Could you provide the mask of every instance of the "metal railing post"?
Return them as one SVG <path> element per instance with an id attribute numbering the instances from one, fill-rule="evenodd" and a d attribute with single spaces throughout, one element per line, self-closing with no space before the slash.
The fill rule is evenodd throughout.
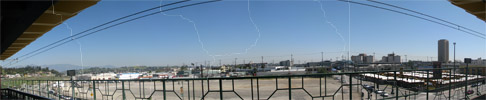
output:
<path id="1" fill-rule="evenodd" d="M 58 79 L 57 84 L 57 91 L 58 89 L 57 95 L 59 100 L 61 100 L 60 94 L 61 92 L 60 93 L 61 88 L 60 90 L 60 83 Z"/>
<path id="2" fill-rule="evenodd" d="M 322 78 L 323 77 L 319 76 L 319 96 L 322 97 Z"/>
<path id="3" fill-rule="evenodd" d="M 289 84 L 288 82 L 289 86 L 288 84 L 289 90 L 289 100 L 291 100 L 292 96 L 291 93 L 292 95 L 291 90 L 292 90 L 291 83 L 291 77 L 289 75 L 288 80 Z"/>
<path id="4" fill-rule="evenodd" d="M 49 82 L 50 81 L 46 80 L 46 87 L 47 93 L 47 97 L 50 98 L 49 89 Z"/>
<path id="5" fill-rule="evenodd" d="M 38 90 L 39 96 L 42 96 L 41 89 L 41 83 L 39 79 L 38 81 L 38 88 L 39 92 Z"/>
<path id="6" fill-rule="evenodd" d="M 452 84 L 452 69 L 449 69 L 449 87 L 448 100 L 451 100 L 451 90 L 452 86 L 451 88 Z"/>
<path id="7" fill-rule="evenodd" d="M 426 100 L 430 99 L 429 98 L 429 85 L 430 81 L 429 76 L 429 70 L 426 71 L 427 75 L 426 88 Z"/>
<path id="8" fill-rule="evenodd" d="M 397 85 L 398 85 L 397 82 L 397 74 L 395 70 L 394 72 L 394 78 L 395 82 L 394 80 L 395 88 L 395 92 L 396 100 L 398 100 L 399 90 L 397 89 L 399 89 Z"/>
<path id="9" fill-rule="evenodd" d="M 34 87 L 34 81 L 33 80 L 29 80 L 31 81 L 31 87 L 30 85 L 32 94 L 35 94 L 34 89 L 33 85 Z"/>
<path id="10" fill-rule="evenodd" d="M 204 80 L 201 79 L 201 97 L 204 97 Z M 205 98 L 200 98 L 203 99 Z M 208 89 L 209 91 L 209 88 Z"/>
<path id="11" fill-rule="evenodd" d="M 465 80 L 466 80 L 465 85 L 464 98 L 465 99 L 467 100 L 469 98 L 467 98 L 468 84 L 468 76 L 469 72 L 468 63 L 466 63 L 466 67 Z"/>
<path id="12" fill-rule="evenodd" d="M 352 100 L 352 74 L 349 74 L 349 87 L 350 85 L 349 90 L 350 95 L 349 96 L 349 100 Z"/>
<path id="13" fill-rule="evenodd" d="M 219 79 L 219 88 L 220 96 L 220 100 L 223 100 L 223 92 L 222 83 L 222 79 Z"/>
<path id="14" fill-rule="evenodd" d="M 260 96 L 259 91 L 259 78 L 256 78 L 257 86 L 257 100 L 259 100 L 259 94 Z"/>
<path id="15" fill-rule="evenodd" d="M 161 82 L 163 82 L 163 97 L 164 95 L 163 100 L 166 100 L 166 83 L 165 85 L 166 80 L 165 79 Z"/>
<path id="16" fill-rule="evenodd" d="M 196 81 L 192 80 L 192 85 L 193 91 L 192 89 L 193 95 L 193 100 L 197 100 L 195 98 L 195 82 Z"/>
<path id="17" fill-rule="evenodd" d="M 75 100 L 75 95 L 76 97 L 75 92 L 75 83 L 72 77 L 71 76 L 71 80 L 72 94 L 72 98 L 70 99 Z"/>
<path id="18" fill-rule="evenodd" d="M 254 87 L 253 82 L 253 78 L 250 78 L 251 82 L 251 94 L 252 100 L 254 100 L 253 85 Z"/>
<path id="19" fill-rule="evenodd" d="M 93 84 L 92 86 L 92 90 L 93 92 L 92 91 L 93 95 L 94 100 L 96 100 L 96 83 L 93 79 L 92 84 Z"/>
<path id="20" fill-rule="evenodd" d="M 191 100 L 190 85 L 190 80 L 187 80 L 187 88 L 188 86 L 187 90 L 188 96 L 188 100 Z M 193 90 L 194 90 L 194 89 L 193 88 Z M 194 94 L 193 93 L 193 95 L 194 95 Z"/>
<path id="21" fill-rule="evenodd" d="M 123 100 L 126 100 L 125 88 L 124 85 L 125 87 L 124 82 L 126 82 L 122 80 L 121 83 L 122 81 L 122 94 Z"/>

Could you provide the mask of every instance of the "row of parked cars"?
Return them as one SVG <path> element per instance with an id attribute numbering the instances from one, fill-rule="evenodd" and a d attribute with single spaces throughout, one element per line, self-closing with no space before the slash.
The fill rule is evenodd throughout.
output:
<path id="1" fill-rule="evenodd" d="M 389 95 L 386 91 L 382 90 L 375 90 L 375 87 L 374 86 L 363 84 L 365 85 L 362 85 L 364 89 L 366 89 L 368 92 L 369 94 L 370 92 L 373 93 L 373 92 L 376 93 L 378 95 L 379 95 L 383 97 L 388 97 Z"/>

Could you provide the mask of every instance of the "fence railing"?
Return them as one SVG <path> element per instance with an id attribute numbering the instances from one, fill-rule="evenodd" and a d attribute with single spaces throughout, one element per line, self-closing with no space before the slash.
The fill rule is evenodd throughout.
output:
<path id="1" fill-rule="evenodd" d="M 1 94 L 1 99 L 8 100 L 15 100 L 13 99 L 20 100 L 20 99 L 27 100 L 51 100 L 48 98 L 44 98 L 46 97 L 39 96 L 24 92 L 20 91 L 10 88 L 3 88 L 5 89 L 0 89 L 1 93 L 0 96 Z"/>
<path id="2" fill-rule="evenodd" d="M 363 99 L 413 99 L 417 100 L 440 99 L 469 99 L 481 94 L 481 92 L 486 91 L 484 84 L 485 79 L 484 74 L 484 69 L 478 68 L 470 68 L 465 72 L 464 68 L 443 68 L 439 69 L 399 70 L 334 73 L 301 75 L 267 76 L 245 77 L 205 78 L 163 79 L 120 80 L 13 80 L 2 80 L 3 87 L 7 87 L 28 93 L 54 99 L 69 99 L 73 98 L 80 99 L 154 99 L 172 100 L 221 99 L 243 99 L 247 100 L 272 99 L 334 99 L 348 100 Z"/>

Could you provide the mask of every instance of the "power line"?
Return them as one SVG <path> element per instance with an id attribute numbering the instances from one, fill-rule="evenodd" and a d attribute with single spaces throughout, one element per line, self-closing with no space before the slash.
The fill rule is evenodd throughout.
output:
<path id="1" fill-rule="evenodd" d="M 368 0 L 368 1 L 376 3 L 385 5 L 397 8 L 408 11 L 419 14 L 425 16 L 438 20 L 454 25 L 459 27 L 457 28 L 462 28 L 473 32 L 479 34 L 483 35 L 481 36 L 486 36 L 486 34 L 478 32 L 473 30 L 457 24 L 447 21 L 443 19 L 438 18 L 430 15 L 426 14 L 420 12 L 405 8 L 394 5 L 389 4 L 373 0 Z"/>
<path id="2" fill-rule="evenodd" d="M 159 8 L 168 6 L 180 3 L 186 2 L 189 0 L 183 0 L 185 1 L 180 1 L 164 5 L 156 7 L 155 7 L 138 12 L 125 16 L 121 17 L 116 19 L 102 24 L 86 30 L 76 34 L 62 39 L 52 43 L 40 48 L 28 53 L 23 55 L 19 57 L 16 58 L 21 58 L 34 53 L 46 48 L 53 45 L 69 39 L 74 39 L 73 37 L 83 34 L 87 32 L 98 28 L 112 23 L 129 17 L 137 15 L 141 13 L 142 13 Z"/>
<path id="3" fill-rule="evenodd" d="M 393 12 L 402 14 L 410 16 L 424 20 L 432 22 L 438 24 L 454 29 L 456 29 L 460 31 L 464 32 L 468 34 L 473 35 L 480 38 L 485 39 L 486 39 L 486 38 L 477 34 L 472 33 L 468 31 L 462 30 L 456 27 L 449 25 L 436 21 L 422 17 L 407 13 L 391 9 L 377 6 L 369 4 L 368 4 L 357 2 L 346 0 L 337 0 L 339 1 L 352 3 L 361 5 L 368 6 L 380 9 L 387 10 Z"/>
<path id="4" fill-rule="evenodd" d="M 208 3 L 219 1 L 222 1 L 220 0 L 210 0 L 212 1 L 208 1 L 195 3 L 185 5 L 171 8 L 164 10 L 159 11 L 141 16 L 135 18 L 129 19 L 125 21 L 111 25 L 89 33 L 83 35 L 81 35 L 81 34 L 88 31 L 84 31 L 75 35 L 71 36 L 67 37 L 68 38 L 72 38 L 71 40 L 68 40 L 61 43 L 59 43 L 60 42 L 66 39 L 62 39 L 60 40 L 43 47 L 41 48 L 46 48 L 45 50 L 35 53 L 35 51 L 31 52 L 27 54 L 23 55 L 24 56 L 32 54 L 34 55 L 28 56 L 28 57 L 16 62 L 16 63 L 20 62 L 37 55 L 52 49 L 57 47 L 74 40 L 77 39 L 82 38 L 89 35 L 117 26 L 122 24 L 136 20 L 142 18 L 150 16 L 164 12 L 182 8 L 192 6 Z M 149 10 L 149 9 L 142 11 L 117 19 L 116 20 L 119 20 L 145 12 Z M 111 23 L 113 23 L 115 20 L 106 23 L 95 27 L 105 26 L 104 25 Z M 164 5 L 163 6 L 166 6 L 182 2 L 186 2 L 185 1 L 181 1 L 179 2 Z M 81 36 L 74 38 L 72 37 L 75 36 L 80 34 Z M 162 6 L 158 6 L 158 7 L 151 8 L 152 11 L 154 8 L 158 8 Z M 36 51 L 43 50 L 41 49 L 37 49 Z M 93 28 L 89 29 L 87 30 L 90 30 L 95 29 Z M 53 46 L 51 45 L 53 45 L 56 44 L 58 45 Z M 51 46 L 53 47 L 47 48 L 49 46 Z M 17 57 L 16 59 L 18 59 Z M 12 65 L 11 63 L 10 65 Z M 36 54 L 33 54 L 34 53 Z"/>

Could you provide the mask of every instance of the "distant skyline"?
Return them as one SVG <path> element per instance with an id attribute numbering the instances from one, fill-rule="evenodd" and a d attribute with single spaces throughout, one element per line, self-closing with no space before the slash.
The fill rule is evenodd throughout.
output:
<path id="1" fill-rule="evenodd" d="M 466 57 L 475 59 L 481 57 L 486 58 L 486 40 L 467 34 L 463 32 L 420 19 L 392 12 L 360 5 L 337 1 L 320 1 L 322 8 L 319 2 L 310 0 L 306 1 L 274 1 L 270 0 L 249 2 L 245 0 L 238 0 L 234 1 L 224 1 L 184 8 L 148 17 L 109 29 L 66 44 L 21 62 L 12 66 L 66 64 L 92 66 L 112 65 L 117 66 L 131 66 L 138 65 L 155 66 L 178 65 L 196 63 L 200 64 L 210 60 L 215 65 L 219 65 L 219 59 L 224 64 L 233 64 L 237 57 L 237 63 L 250 62 L 261 62 L 262 55 L 264 62 L 276 62 L 290 59 L 291 53 L 296 63 L 316 61 L 321 61 L 321 52 L 324 52 L 324 60 L 340 58 L 350 52 L 350 56 L 365 52 L 369 55 L 376 54 L 375 60 L 380 60 L 382 56 L 393 52 L 404 59 L 406 54 L 408 60 L 426 60 L 434 56 L 433 60 L 437 61 L 437 41 L 441 39 L 449 39 L 449 60 L 453 60 L 453 42 L 457 43 L 456 60 L 461 60 Z M 160 5 L 160 1 L 101 1 L 95 5 L 81 12 L 77 15 L 54 28 L 10 58 L 13 59 L 27 53 L 58 40 L 71 35 L 68 24 L 74 34 L 114 19 L 142 10 Z M 486 34 L 486 23 L 447 1 L 426 0 L 420 1 L 381 1 L 391 4 L 425 13 L 469 28 Z M 378 4 L 365 1 L 360 2 L 376 5 Z M 163 0 L 163 4 L 170 2 Z M 2 61 L 2 64 L 9 61 Z"/>

